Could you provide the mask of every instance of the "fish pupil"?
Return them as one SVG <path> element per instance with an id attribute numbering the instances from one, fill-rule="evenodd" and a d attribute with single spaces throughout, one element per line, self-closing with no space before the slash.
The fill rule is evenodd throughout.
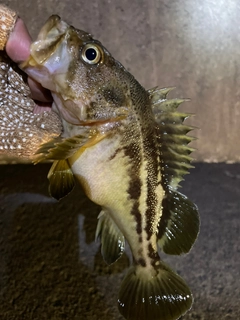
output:
<path id="1" fill-rule="evenodd" d="M 86 58 L 90 61 L 94 61 L 96 59 L 97 55 L 97 53 L 95 49 L 93 48 L 88 48 L 85 53 Z"/>

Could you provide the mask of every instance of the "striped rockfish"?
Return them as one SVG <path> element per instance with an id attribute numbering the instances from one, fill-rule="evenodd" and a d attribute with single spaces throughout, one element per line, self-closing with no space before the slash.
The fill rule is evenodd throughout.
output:
<path id="1" fill-rule="evenodd" d="M 74 185 L 74 179 L 80 182 L 87 196 L 94 202 L 102 207 L 97 226 L 96 238 L 100 238 L 103 258 L 110 265 L 123 254 L 126 240 L 131 248 L 133 262 L 121 286 L 118 299 L 119 312 L 128 320 L 176 320 L 192 306 L 192 293 L 182 278 L 160 259 L 158 247 L 166 253 L 180 255 L 190 250 L 197 236 L 199 229 L 199 220 L 197 208 L 187 197 L 177 191 L 180 182 L 191 166 L 191 148 L 187 145 L 193 139 L 186 134 L 193 128 L 183 124 L 184 119 L 190 115 L 176 110 L 183 100 L 177 99 L 167 100 L 167 94 L 171 89 L 157 89 L 145 90 L 123 66 L 113 58 L 106 48 L 88 33 L 74 28 L 56 16 L 51 16 L 40 32 L 37 41 L 32 44 L 30 58 L 20 66 L 26 73 L 51 91 L 54 101 L 53 108 L 62 120 L 63 131 L 61 136 L 42 145 L 38 151 L 35 161 L 54 160 L 53 164 L 48 175 L 51 195 L 58 200 L 70 192 Z"/>

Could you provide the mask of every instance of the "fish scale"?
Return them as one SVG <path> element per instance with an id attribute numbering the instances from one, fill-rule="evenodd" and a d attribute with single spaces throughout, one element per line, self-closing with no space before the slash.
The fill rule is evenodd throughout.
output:
<path id="1" fill-rule="evenodd" d="M 184 280 L 159 258 L 158 247 L 167 253 L 179 255 L 189 252 L 197 237 L 199 229 L 199 219 L 197 207 L 184 195 L 178 191 L 179 184 L 190 167 L 192 149 L 187 145 L 194 139 L 186 134 L 193 128 L 182 124 L 188 115 L 177 111 L 179 105 L 184 99 L 167 99 L 167 95 L 173 88 L 145 90 L 137 81 L 119 62 L 114 59 L 106 48 L 89 34 L 70 26 L 58 16 L 51 16 L 43 27 L 36 42 L 32 44 L 30 58 L 21 65 L 25 72 L 52 92 L 54 102 L 53 109 L 62 120 L 63 132 L 61 136 L 42 145 L 36 154 L 35 161 L 55 160 L 48 175 L 51 195 L 59 199 L 71 192 L 76 179 L 82 186 L 87 196 L 94 202 L 102 207 L 98 220 L 96 239 L 100 239 L 103 258 L 109 265 L 120 258 L 124 251 L 126 239 L 130 246 L 133 257 L 133 263 L 122 282 L 118 297 L 118 307 L 121 314 L 128 320 L 176 320 L 189 310 L 193 300 L 191 292 Z"/>

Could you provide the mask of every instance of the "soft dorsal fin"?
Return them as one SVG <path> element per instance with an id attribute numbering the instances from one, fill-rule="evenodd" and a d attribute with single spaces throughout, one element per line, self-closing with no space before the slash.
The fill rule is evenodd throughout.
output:
<path id="1" fill-rule="evenodd" d="M 96 231 L 96 241 L 99 237 L 101 241 L 101 251 L 104 261 L 109 265 L 113 263 L 120 258 L 123 253 L 125 249 L 125 239 L 122 233 L 119 229 L 106 210 L 102 210 L 99 215 L 98 220 L 99 218 L 98 223 Z"/>
<path id="2" fill-rule="evenodd" d="M 190 201 L 186 196 L 176 191 L 169 189 L 166 194 L 162 204 L 163 209 L 161 218 L 158 229 L 158 244 L 160 247 L 166 254 L 179 255 L 189 252 L 193 245 L 196 239 L 199 232 L 200 221 L 199 218 L 198 210 L 195 204 Z"/>
<path id="3" fill-rule="evenodd" d="M 184 120 L 192 114 L 180 112 L 177 111 L 178 106 L 183 102 L 189 99 L 175 99 L 167 100 L 167 94 L 175 88 L 166 88 L 162 89 L 156 88 L 152 89 L 148 90 L 152 104 L 152 108 L 156 122 L 158 126 L 160 152 L 162 164 L 162 169 L 164 184 L 176 190 L 183 179 L 183 176 L 188 173 L 189 169 L 192 168 L 191 163 L 192 159 L 190 155 L 194 149 L 189 147 L 188 145 L 194 138 L 186 134 L 195 128 L 184 124 L 183 125 Z"/>

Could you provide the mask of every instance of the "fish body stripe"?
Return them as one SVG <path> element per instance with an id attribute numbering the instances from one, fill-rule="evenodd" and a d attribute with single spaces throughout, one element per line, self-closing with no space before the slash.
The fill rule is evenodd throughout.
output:
<path id="1" fill-rule="evenodd" d="M 135 262 L 143 266 L 154 265 L 159 258 L 156 248 L 156 238 L 157 228 L 160 219 L 163 196 L 163 189 L 161 183 L 160 156 L 156 151 L 158 149 L 157 145 L 156 133 L 154 130 L 144 129 L 140 134 L 142 138 L 135 139 L 135 146 L 132 142 L 129 146 L 124 147 L 125 156 L 128 156 L 132 165 L 129 169 L 129 174 L 130 178 L 128 190 L 129 197 L 133 202 L 132 208 L 130 214 L 134 216 L 135 226 L 135 230 L 138 235 L 138 249 L 141 245 L 143 249 L 137 251 L 132 248 Z"/>

